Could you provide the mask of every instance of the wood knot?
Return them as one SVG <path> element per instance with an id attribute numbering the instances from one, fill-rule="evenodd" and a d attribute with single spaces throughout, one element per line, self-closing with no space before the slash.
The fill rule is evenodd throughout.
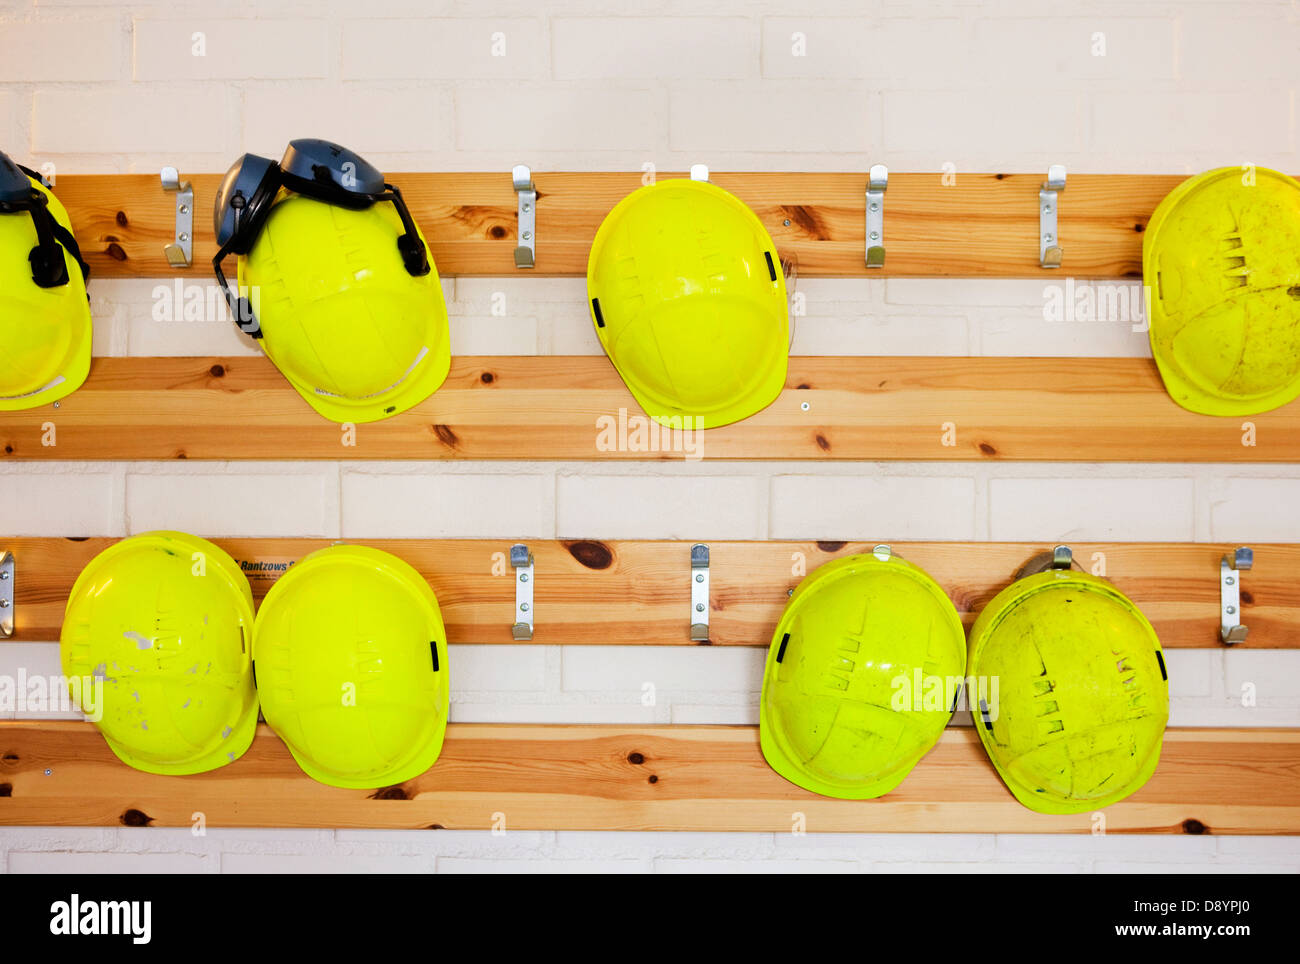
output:
<path id="1" fill-rule="evenodd" d="M 492 384 L 495 380 L 495 375 L 491 372 L 483 372 L 480 376 L 480 381 L 484 384 Z"/>
<path id="2" fill-rule="evenodd" d="M 829 553 L 837 552 L 844 548 L 847 543 L 842 540 L 818 540 L 816 544 L 819 550 Z"/>
<path id="3" fill-rule="evenodd" d="M 115 215 L 115 223 L 120 227 L 124 228 L 129 226 L 128 219 L 124 211 L 118 210 Z"/>
<path id="4" fill-rule="evenodd" d="M 114 242 L 109 244 L 106 250 L 106 254 L 111 258 L 124 263 L 127 259 L 127 255 L 123 248 L 118 243 Z"/>
<path id="5" fill-rule="evenodd" d="M 143 827 L 148 826 L 153 822 L 153 818 L 142 811 L 134 808 L 129 808 L 121 814 L 119 820 L 122 825 L 130 827 Z"/>
<path id="6" fill-rule="evenodd" d="M 978 446 L 981 453 L 988 456 L 996 456 L 998 453 L 996 448 L 989 443 L 981 442 Z"/>
<path id="7" fill-rule="evenodd" d="M 575 560 L 587 568 L 595 570 L 601 570 L 608 569 L 613 563 L 613 552 L 604 542 L 594 541 L 575 541 L 565 543 L 566 548 Z"/>
<path id="8" fill-rule="evenodd" d="M 1185 834 L 1194 835 L 1210 834 L 1210 828 L 1198 820 L 1189 818 L 1183 821 L 1181 825 L 1182 830 Z"/>
<path id="9" fill-rule="evenodd" d="M 491 227 L 488 232 L 489 236 L 495 239 L 501 239 L 506 237 L 507 233 L 506 228 L 498 224 Z"/>
<path id="10" fill-rule="evenodd" d="M 453 449 L 457 447 L 459 443 L 459 439 L 456 433 L 448 426 L 444 424 L 434 424 L 432 429 L 437 438 L 441 442 L 447 447 Z"/>
<path id="11" fill-rule="evenodd" d="M 829 453 L 831 445 L 828 439 L 821 433 L 817 433 L 815 436 L 815 442 L 820 449 Z"/>
<path id="12" fill-rule="evenodd" d="M 226 372 L 224 367 L 220 364 L 213 364 L 209 370 L 211 376 L 219 378 L 224 376 Z"/>
<path id="13" fill-rule="evenodd" d="M 411 798 L 402 786 L 398 785 L 379 789 L 369 795 L 369 799 L 382 800 L 407 800 Z"/>
<path id="14" fill-rule="evenodd" d="M 627 759 L 629 762 L 635 765 L 642 765 L 645 761 L 643 754 L 634 751 L 628 754 Z"/>

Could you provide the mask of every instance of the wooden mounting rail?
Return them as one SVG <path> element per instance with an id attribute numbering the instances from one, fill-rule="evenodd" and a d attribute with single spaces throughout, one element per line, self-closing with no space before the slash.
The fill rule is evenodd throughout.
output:
<path id="1" fill-rule="evenodd" d="M 535 560 L 535 644 L 702 645 L 689 639 L 689 589 L 690 541 L 566 541 L 526 540 Z M 1236 547 L 1216 544 L 1072 543 L 1076 561 L 1088 570 L 1104 562 L 1105 574 L 1144 611 L 1167 648 L 1219 647 L 1219 560 Z M 838 556 L 870 551 L 872 543 L 710 541 L 711 645 L 766 646 L 799 576 Z M 508 562 L 510 540 L 353 540 L 392 552 L 412 564 L 434 587 L 451 643 L 512 643 L 514 584 Z M 68 593 L 82 568 L 114 539 L 0 539 L 0 549 L 15 553 L 16 641 L 58 640 Z M 1050 549 L 1050 544 L 895 542 L 894 551 L 925 569 L 945 588 L 967 625 L 1030 557 Z M 1244 648 L 1300 648 L 1300 545 L 1254 545 L 1254 568 L 1242 574 L 1242 622 L 1251 628 Z M 329 542 L 309 539 L 217 538 L 247 574 L 258 600 L 291 563 Z"/>
<path id="2" fill-rule="evenodd" d="M 1094 832 L 1093 815 L 1049 816 L 1027 811 L 1005 790 L 972 729 L 952 727 L 896 790 L 875 801 L 847 801 L 824 798 L 793 786 L 766 766 L 754 726 L 638 726 L 451 724 L 438 762 L 423 775 L 394 788 L 352 791 L 323 786 L 301 772 L 279 739 L 263 724 L 245 756 L 214 772 L 184 777 L 151 775 L 133 769 L 116 759 L 92 724 L 66 721 L 0 721 L 0 825 L 189 826 L 201 812 L 207 827 L 294 827 L 428 829 L 487 829 L 494 826 L 520 830 L 666 830 L 791 832 L 800 813 L 809 832 Z M 1159 768 L 1135 795 L 1105 810 L 1107 833 L 1300 834 L 1300 730 L 1176 729 L 1167 730 Z"/>
<path id="3" fill-rule="evenodd" d="M 1152 360 L 1137 358 L 1054 358 L 792 357 L 785 390 L 770 407 L 739 423 L 697 432 L 664 430 L 646 418 L 605 356 L 479 356 L 454 358 L 448 380 L 434 395 L 406 413 L 348 431 L 316 414 L 265 357 L 96 358 L 87 382 L 55 407 L 0 413 L 0 458 L 46 460 L 213 459 L 408 459 L 661 460 L 702 459 L 1125 461 L 1300 462 L 1300 401 L 1250 418 L 1219 418 L 1187 412 L 1168 398 Z"/>
<path id="4" fill-rule="evenodd" d="M 771 234 L 783 259 L 797 261 L 799 275 L 813 276 L 1141 278 L 1141 235 L 1158 202 L 1183 179 L 1183 175 L 1071 174 L 1059 205 L 1059 237 L 1065 253 L 1061 270 L 1043 270 L 1039 264 L 1038 192 L 1047 174 L 958 173 L 946 183 L 943 173 L 890 173 L 885 200 L 885 266 L 869 271 L 865 265 L 865 173 L 713 173 L 710 180 L 750 204 Z M 209 281 L 215 248 L 210 211 L 222 175 L 181 173 L 194 187 L 194 267 L 171 269 L 162 252 L 174 236 L 174 196 L 163 191 L 157 174 L 60 175 L 54 191 L 69 210 L 80 245 L 96 277 L 190 276 Z M 447 275 L 512 275 L 517 203 L 508 169 L 497 173 L 391 173 L 427 239 L 439 271 Z M 589 249 L 596 230 L 612 206 L 641 185 L 641 172 L 534 173 L 538 196 L 536 275 L 585 275 Z"/>

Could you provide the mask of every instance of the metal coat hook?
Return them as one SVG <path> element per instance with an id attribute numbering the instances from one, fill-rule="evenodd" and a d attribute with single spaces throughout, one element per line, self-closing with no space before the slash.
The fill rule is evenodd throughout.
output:
<path id="1" fill-rule="evenodd" d="M 710 594 L 710 559 L 709 546 L 702 544 L 696 544 L 691 547 L 690 592 L 691 604 L 690 637 L 692 641 L 709 641 Z"/>
<path id="2" fill-rule="evenodd" d="M 883 234 L 884 196 L 888 181 L 888 171 L 886 165 L 874 165 L 870 168 L 866 197 L 865 229 L 866 233 L 866 264 L 868 268 L 883 268 L 885 261 L 885 251 Z"/>
<path id="3" fill-rule="evenodd" d="M 530 269 L 535 267 L 536 245 L 536 215 L 537 193 L 529 167 L 525 165 L 517 165 L 512 170 L 512 183 L 517 196 L 517 234 L 518 242 L 514 250 L 515 268 L 520 269 Z"/>
<path id="4" fill-rule="evenodd" d="M 1066 170 L 1064 165 L 1050 165 L 1047 180 L 1042 184 L 1039 194 L 1040 238 L 1040 266 L 1044 268 L 1061 268 L 1063 256 L 1063 250 L 1059 242 L 1058 211 L 1060 193 L 1064 191 L 1066 183 Z"/>
<path id="5" fill-rule="evenodd" d="M 512 627 L 512 638 L 518 640 L 529 640 L 533 639 L 534 623 L 534 557 L 525 544 L 514 544 L 510 551 L 510 562 L 515 574 L 515 618 Z"/>
<path id="6" fill-rule="evenodd" d="M 1246 641 L 1250 628 L 1240 623 L 1240 573 L 1253 567 L 1253 550 L 1248 547 L 1238 547 L 1231 556 L 1226 554 L 1221 558 L 1220 569 L 1221 622 L 1220 631 L 1221 641 L 1226 645 L 1231 646 Z"/>
<path id="7" fill-rule="evenodd" d="M 187 268 L 192 265 L 193 245 L 193 209 L 194 197 L 192 185 L 188 180 L 182 182 L 176 168 L 168 166 L 162 168 L 160 176 L 162 186 L 165 191 L 175 193 L 175 226 L 174 241 L 164 246 L 164 253 L 169 265 L 174 268 Z"/>
<path id="8" fill-rule="evenodd" d="M 14 634 L 15 626 L 15 558 L 11 551 L 0 550 L 0 637 L 10 637 Z"/>

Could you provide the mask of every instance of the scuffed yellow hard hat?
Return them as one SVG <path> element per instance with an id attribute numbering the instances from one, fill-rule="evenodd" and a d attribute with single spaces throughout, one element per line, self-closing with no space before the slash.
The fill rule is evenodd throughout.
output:
<path id="1" fill-rule="evenodd" d="M 1284 405 L 1300 395 L 1300 183 L 1282 173 L 1262 168 L 1220 168 L 1187 179 L 1159 204 L 1149 223 L 1143 244 L 1143 272 L 1150 299 L 1149 335 L 1152 351 L 1168 393 L 1180 406 L 1198 413 L 1227 416 L 1256 414 Z"/>

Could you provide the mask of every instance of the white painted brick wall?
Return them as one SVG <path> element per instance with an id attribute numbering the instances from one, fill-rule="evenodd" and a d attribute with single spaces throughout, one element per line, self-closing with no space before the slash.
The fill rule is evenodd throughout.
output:
<path id="1" fill-rule="evenodd" d="M 122 518 L 123 498 L 123 474 L 111 464 L 83 465 L 72 463 L 34 465 L 30 466 L 7 465 L 0 475 L 4 496 L 0 500 L 0 530 L 9 536 L 118 536 L 126 534 Z"/>
<path id="2" fill-rule="evenodd" d="M 328 463 L 248 465 L 215 473 L 210 466 L 181 469 L 164 464 L 133 464 L 126 477 L 126 513 L 131 534 L 162 528 L 172 528 L 214 536 L 253 536 L 274 532 L 286 535 L 338 537 L 339 533 L 338 469 Z"/>
<path id="3" fill-rule="evenodd" d="M 637 156 L 648 155 L 660 141 L 663 115 L 662 99 L 650 90 L 634 88 L 610 89 L 608 85 L 585 87 L 515 85 L 505 92 L 494 88 L 463 87 L 455 91 L 456 148 L 468 151 L 497 150 L 520 151 L 526 156 L 572 150 L 575 144 L 583 151 L 599 155 L 608 151 L 635 152 Z"/>
<path id="4" fill-rule="evenodd" d="M 877 20 L 860 17 L 818 17 L 800 16 L 763 19 L 762 73 L 766 79 L 863 80 L 880 87 L 896 87 L 899 77 L 907 77 L 909 87 L 948 88 L 969 83 L 969 29 L 958 19 Z"/>
<path id="5" fill-rule="evenodd" d="M 772 537 L 789 539 L 876 540 L 932 539 L 966 540 L 975 538 L 975 484 L 973 478 L 954 478 L 784 475 L 773 478 L 771 491 Z M 936 441 L 940 431 L 936 424 Z"/>
<path id="6" fill-rule="evenodd" d="M 342 478 L 342 507 L 346 524 L 343 535 L 349 538 L 499 538 L 512 540 L 549 537 L 554 531 L 554 478 L 549 474 L 489 475 L 439 471 L 434 465 L 422 464 L 398 474 L 377 464 L 363 469 L 345 468 Z M 364 452 L 364 426 L 359 426 L 358 447 Z"/>
<path id="7" fill-rule="evenodd" d="M 0 31 L 0 83 L 11 82 L 85 82 L 114 80 L 121 75 L 123 45 L 118 42 L 121 27 L 117 18 L 97 17 L 76 20 L 41 21 L 6 23 Z"/>
<path id="8" fill-rule="evenodd" d="M 1300 478 L 1244 478 L 1230 477 L 1215 480 L 1208 486 L 1211 503 L 1210 532 L 1213 539 L 1225 541 L 1300 542 Z"/>
<path id="9" fill-rule="evenodd" d="M 639 169 L 643 160 L 677 168 L 698 160 L 723 169 L 859 170 L 879 160 L 896 170 L 1039 171 L 1057 161 L 1076 171 L 1188 172 L 1247 159 L 1296 172 L 1295 68 L 1300 23 L 1287 3 L 1206 1 L 1051 11 L 1036 1 L 914 3 L 811 0 L 805 3 L 665 0 L 651 16 L 610 16 L 590 0 L 435 6 L 421 0 L 279 7 L 256 21 L 253 7 L 73 0 L 0 0 L 0 148 L 29 165 L 53 158 L 62 172 L 222 170 L 245 148 L 277 157 L 290 137 L 316 135 L 344 141 L 387 169 L 499 170 L 524 160 L 538 169 Z M 0 542 L 4 536 L 122 535 L 164 525 L 211 535 L 462 538 L 796 538 L 1300 541 L 1300 467 L 1216 465 L 693 463 L 516 463 L 7 464 L 0 467 Z M 1300 870 L 1300 839 L 1145 836 L 691 834 L 210 829 L 202 838 L 180 829 L 0 828 L 0 870 L 82 872 L 861 871 Z M 662 647 L 453 646 L 453 719 L 466 722 L 755 723 L 764 651 Z M 1146 335 L 1122 323 L 1044 323 L 1042 280 L 801 279 L 796 354 L 1147 356 Z M 512 277 L 443 279 L 456 354 L 600 354 L 581 280 Z M 1174 725 L 1300 726 L 1300 652 L 1170 650 L 1171 716 Z M 153 280 L 93 280 L 96 355 L 257 354 L 229 322 L 154 322 Z M 0 644 L 0 673 L 56 671 L 57 643 Z M 194 31 L 206 33 L 207 57 L 191 56 Z M 1106 57 L 1093 57 L 1093 33 L 1105 33 Z M 491 56 L 494 32 L 505 34 L 505 57 Z M 793 33 L 804 34 L 806 56 L 792 56 Z"/>
<path id="10" fill-rule="evenodd" d="M 1194 516 L 1194 486 L 1192 480 L 1176 478 L 1136 480 L 1098 477 L 1083 470 L 1078 477 L 1059 479 L 1046 484 L 1040 479 L 996 479 L 990 483 L 990 536 L 996 541 L 1039 540 L 1189 541 Z"/>
<path id="11" fill-rule="evenodd" d="M 759 479 L 713 475 L 680 475 L 676 477 L 591 474 L 563 474 L 557 479 L 556 534 L 559 538 L 759 539 L 765 536 L 763 487 Z M 654 535 L 645 535 L 648 528 Z"/>
<path id="12" fill-rule="evenodd" d="M 322 78 L 328 76 L 331 32 L 325 20 L 226 19 L 179 19 L 137 18 L 133 24 L 133 78 L 138 81 L 292 79 Z"/>
<path id="13" fill-rule="evenodd" d="M 341 76 L 345 79 L 395 79 L 418 78 L 458 81 L 535 78 L 545 75 L 548 64 L 548 39 L 545 21 L 534 19 L 381 19 L 346 21 L 343 31 Z"/>
<path id="14" fill-rule="evenodd" d="M 1119 87 L 1126 90 L 1135 85 L 1161 84 L 1175 77 L 1175 23 L 1167 18 L 1112 19 L 1107 17 L 1053 18 L 1039 16 L 1034 19 L 981 19 L 974 24 L 970 71 L 979 83 L 991 85 L 1028 85 L 1066 90 L 1091 89 L 1100 86 Z M 1142 13 L 1141 5 L 1134 5 L 1133 13 Z"/>
<path id="15" fill-rule="evenodd" d="M 671 94 L 669 144 L 675 152 L 694 152 L 704 161 L 719 167 L 717 153 L 731 151 L 737 143 L 754 145 L 751 149 L 773 154 L 788 153 L 814 156 L 823 153 L 864 154 L 873 143 L 870 119 L 875 96 L 861 86 L 847 83 L 838 85 L 794 83 L 787 87 L 733 82 L 704 85 L 692 84 Z M 810 107 L 835 104 L 836 111 Z"/>
<path id="16" fill-rule="evenodd" d="M 232 162 L 238 145 L 236 99 L 230 90 L 221 86 L 190 84 L 159 88 L 141 88 L 125 96 L 122 90 L 91 87 L 76 90 L 60 86 L 38 87 L 34 94 L 32 148 L 36 154 L 74 154 L 91 153 L 128 155 L 143 152 L 174 151 L 229 154 Z"/>
<path id="17" fill-rule="evenodd" d="M 242 149 L 278 158 L 290 139 L 302 136 L 322 137 L 355 147 L 369 160 L 379 165 L 381 156 L 445 151 L 451 146 L 452 116 L 451 95 L 447 90 L 405 81 L 374 81 L 337 83 L 315 81 L 289 84 L 270 83 L 249 89 L 244 97 L 243 134 Z"/>
<path id="18" fill-rule="evenodd" d="M 669 75 L 675 80 L 735 80 L 751 78 L 758 74 L 755 53 L 758 44 L 756 23 L 750 18 L 672 17 L 560 18 L 553 22 L 554 75 L 557 80 L 612 81 L 631 79 L 659 80 Z"/>

